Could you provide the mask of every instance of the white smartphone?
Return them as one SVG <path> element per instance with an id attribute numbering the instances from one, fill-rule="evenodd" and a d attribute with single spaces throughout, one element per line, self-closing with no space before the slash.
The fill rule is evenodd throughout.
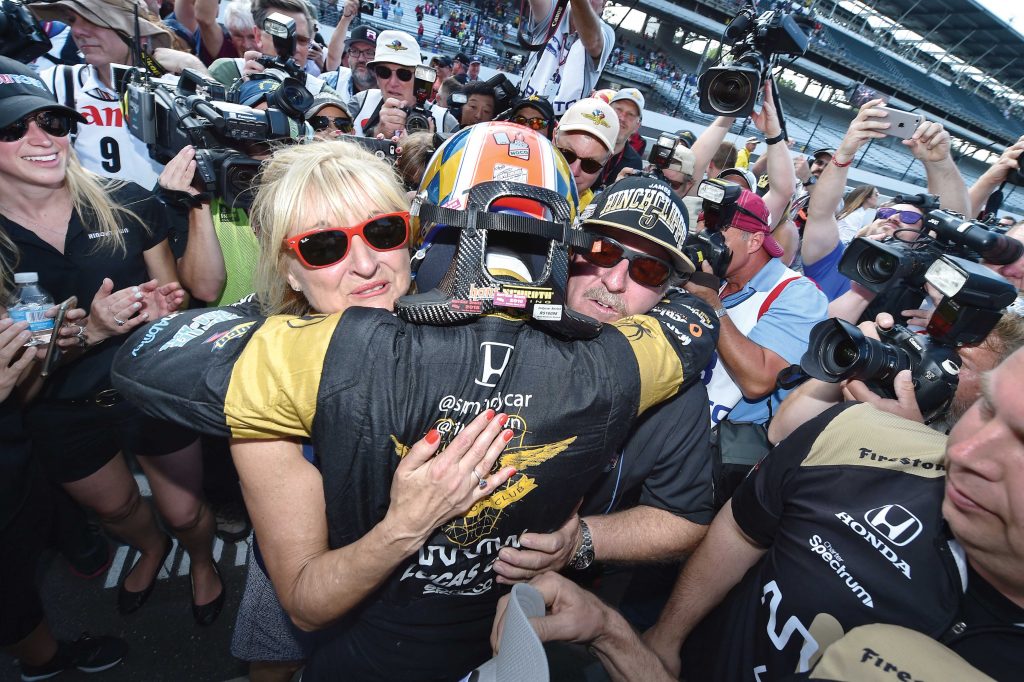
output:
<path id="1" fill-rule="evenodd" d="M 903 139 L 909 139 L 913 135 L 924 119 L 922 115 L 891 108 L 889 107 L 881 106 L 876 108 L 887 112 L 886 122 L 890 123 L 890 127 L 883 132 L 887 135 Z"/>

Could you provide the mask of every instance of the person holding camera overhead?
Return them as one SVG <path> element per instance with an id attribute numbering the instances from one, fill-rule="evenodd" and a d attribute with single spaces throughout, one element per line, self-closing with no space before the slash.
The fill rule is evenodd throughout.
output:
<path id="1" fill-rule="evenodd" d="M 443 134 L 451 133 L 459 126 L 458 121 L 445 108 L 434 105 L 425 110 L 426 99 L 430 97 L 436 76 L 428 66 L 423 68 L 419 46 L 410 34 L 400 31 L 383 31 L 377 37 L 374 58 L 368 65 L 377 78 L 377 88 L 358 93 L 350 105 L 353 116 L 355 134 L 362 136 L 382 135 L 386 138 L 391 138 L 404 132 L 425 129 L 432 125 L 434 131 Z M 417 67 L 429 71 L 421 84 L 416 77 Z M 418 97 L 416 90 L 426 88 L 423 97 Z M 414 117 L 418 123 L 412 125 Z"/>
<path id="2" fill-rule="evenodd" d="M 41 72 L 40 77 L 61 103 L 79 112 L 82 116 L 74 135 L 73 145 L 83 167 L 103 177 L 134 182 L 148 189 L 154 186 L 162 166 L 150 158 L 146 144 L 131 134 L 121 110 L 111 65 L 129 65 L 134 63 L 135 27 L 134 6 L 131 0 L 62 0 L 58 2 L 37 2 L 26 6 L 39 19 L 60 21 L 69 24 L 76 44 L 85 57 L 86 65 L 57 65 Z M 143 49 L 165 70 L 177 72 L 186 67 L 205 70 L 201 62 L 193 55 L 169 49 L 173 40 L 169 30 L 140 17 L 138 27 Z"/>

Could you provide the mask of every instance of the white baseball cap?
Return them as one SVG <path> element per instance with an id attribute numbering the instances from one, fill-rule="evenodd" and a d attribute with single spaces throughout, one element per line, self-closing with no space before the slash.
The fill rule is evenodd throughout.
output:
<path id="1" fill-rule="evenodd" d="M 609 103 L 614 103 L 618 101 L 629 101 L 635 104 L 638 108 L 639 116 L 643 115 L 645 104 L 645 100 L 641 92 L 635 88 L 623 88 L 618 91 L 611 99 Z"/>
<path id="2" fill-rule="evenodd" d="M 565 112 L 560 120 L 557 130 L 564 132 L 583 132 L 593 135 L 610 153 L 614 150 L 619 130 L 619 124 L 617 116 L 608 103 L 596 98 L 585 98 L 576 102 Z"/>
<path id="3" fill-rule="evenodd" d="M 389 63 L 411 67 L 418 66 L 422 63 L 419 45 L 411 35 L 403 31 L 387 30 L 378 34 L 375 49 L 374 59 L 367 64 L 371 67 L 378 63 Z"/>

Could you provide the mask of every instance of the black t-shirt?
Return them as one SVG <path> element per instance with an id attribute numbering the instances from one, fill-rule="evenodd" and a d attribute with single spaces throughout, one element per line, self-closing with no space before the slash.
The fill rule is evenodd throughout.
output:
<path id="1" fill-rule="evenodd" d="M 646 413 L 634 427 L 613 462 L 586 496 L 580 511 L 581 515 L 605 514 L 639 505 L 643 505 L 668 511 L 694 523 L 705 525 L 710 523 L 713 516 L 712 499 L 712 481 L 707 410 L 708 400 L 706 390 L 702 383 L 697 383 L 675 397 Z"/>
<path id="2" fill-rule="evenodd" d="M 95 294 L 106 276 L 113 281 L 115 291 L 150 280 L 142 253 L 165 240 L 168 232 L 167 211 L 153 196 L 151 192 L 129 182 L 111 192 L 110 200 L 133 211 L 141 222 L 125 218 L 121 227 L 126 251 L 104 247 L 104 236 L 91 228 L 91 215 L 84 219 L 75 211 L 70 219 L 63 255 L 29 230 L 0 214 L 0 223 L 19 250 L 18 272 L 38 272 L 40 285 L 59 302 L 76 295 L 79 307 L 89 310 Z M 46 397 L 67 399 L 89 396 L 109 386 L 109 369 L 117 348 L 128 336 L 124 335 L 109 339 L 74 362 L 58 369 L 47 381 L 44 389 Z"/>
<path id="3" fill-rule="evenodd" d="M 941 510 L 944 488 L 944 436 L 924 426 L 860 404 L 847 403 L 831 409 L 799 428 L 758 465 L 735 493 L 731 506 L 738 526 L 747 536 L 768 550 L 689 639 L 684 650 L 684 669 L 692 680 L 774 679 L 807 669 L 820 651 L 852 628 L 872 622 L 904 626 L 937 638 L 952 621 L 960 597 L 960 582 L 951 566 Z"/>
<path id="4" fill-rule="evenodd" d="M 606 164 L 593 189 L 596 191 L 602 189 L 615 181 L 622 169 L 627 168 L 632 168 L 638 170 L 642 170 L 643 166 L 643 160 L 639 154 L 631 145 L 627 143 L 621 152 L 612 156 Z"/>

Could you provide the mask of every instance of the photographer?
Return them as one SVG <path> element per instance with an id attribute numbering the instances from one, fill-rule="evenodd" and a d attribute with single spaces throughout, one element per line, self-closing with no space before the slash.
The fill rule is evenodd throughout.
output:
<path id="1" fill-rule="evenodd" d="M 971 204 L 970 216 L 978 216 L 985 208 L 987 200 L 1004 183 L 1014 176 L 1023 177 L 1021 169 L 1020 157 L 1024 149 L 1024 134 L 1015 143 L 1004 150 L 999 159 L 982 174 L 969 189 L 970 200 Z"/>
<path id="2" fill-rule="evenodd" d="M 69 24 L 76 44 L 85 56 L 86 65 L 58 65 L 40 72 L 40 77 L 63 104 L 78 111 L 84 118 L 78 126 L 73 144 L 83 167 L 104 177 L 134 182 L 146 188 L 154 187 L 162 166 L 150 158 L 146 145 L 129 132 L 119 105 L 112 66 L 134 64 L 135 26 L 132 1 L 128 0 L 62 0 L 58 2 L 37 2 L 27 6 L 39 20 L 58 20 Z M 171 42 L 170 31 L 140 17 L 139 28 L 143 50 L 151 52 L 154 59 L 167 70 L 179 71 L 186 66 L 206 70 L 195 56 L 169 49 Z"/>
<path id="3" fill-rule="evenodd" d="M 496 106 L 496 98 L 494 89 L 485 82 L 477 81 L 471 81 L 463 89 L 462 93 L 466 98 L 466 102 L 461 106 L 460 127 L 464 128 L 477 123 L 493 120 Z"/>
<path id="4" fill-rule="evenodd" d="M 875 99 L 865 104 L 851 123 L 840 145 L 823 170 L 809 202 L 801 249 L 804 273 L 818 284 L 832 302 L 850 289 L 850 280 L 836 269 L 847 247 L 840 240 L 839 226 L 835 214 L 835 207 L 842 199 L 849 167 L 861 147 L 871 139 L 883 139 L 890 124 L 885 121 L 887 113 L 879 107 L 883 100 Z M 928 191 L 939 196 L 943 208 L 962 213 L 968 209 L 965 183 L 950 156 L 949 133 L 938 122 L 923 122 L 911 138 L 902 142 L 915 157 L 924 163 L 928 182 Z M 923 231 L 923 213 L 920 207 L 910 204 L 888 204 L 877 210 L 878 218 L 860 234 L 882 234 L 911 242 Z"/>
<path id="5" fill-rule="evenodd" d="M 433 76 L 426 86 L 426 94 L 421 103 L 416 91 L 418 85 L 415 78 L 416 68 L 422 64 L 420 48 L 411 35 L 401 31 L 384 31 L 378 35 L 374 60 L 368 64 L 377 78 L 377 89 L 369 90 L 357 94 L 350 107 L 354 114 L 355 134 L 363 136 L 383 135 L 386 139 L 394 137 L 406 130 L 409 116 L 415 109 L 422 109 L 429 117 L 428 122 L 436 132 L 443 134 L 452 133 L 458 126 L 458 122 L 445 108 L 434 106 L 427 110 L 423 108 L 433 86 Z"/>

